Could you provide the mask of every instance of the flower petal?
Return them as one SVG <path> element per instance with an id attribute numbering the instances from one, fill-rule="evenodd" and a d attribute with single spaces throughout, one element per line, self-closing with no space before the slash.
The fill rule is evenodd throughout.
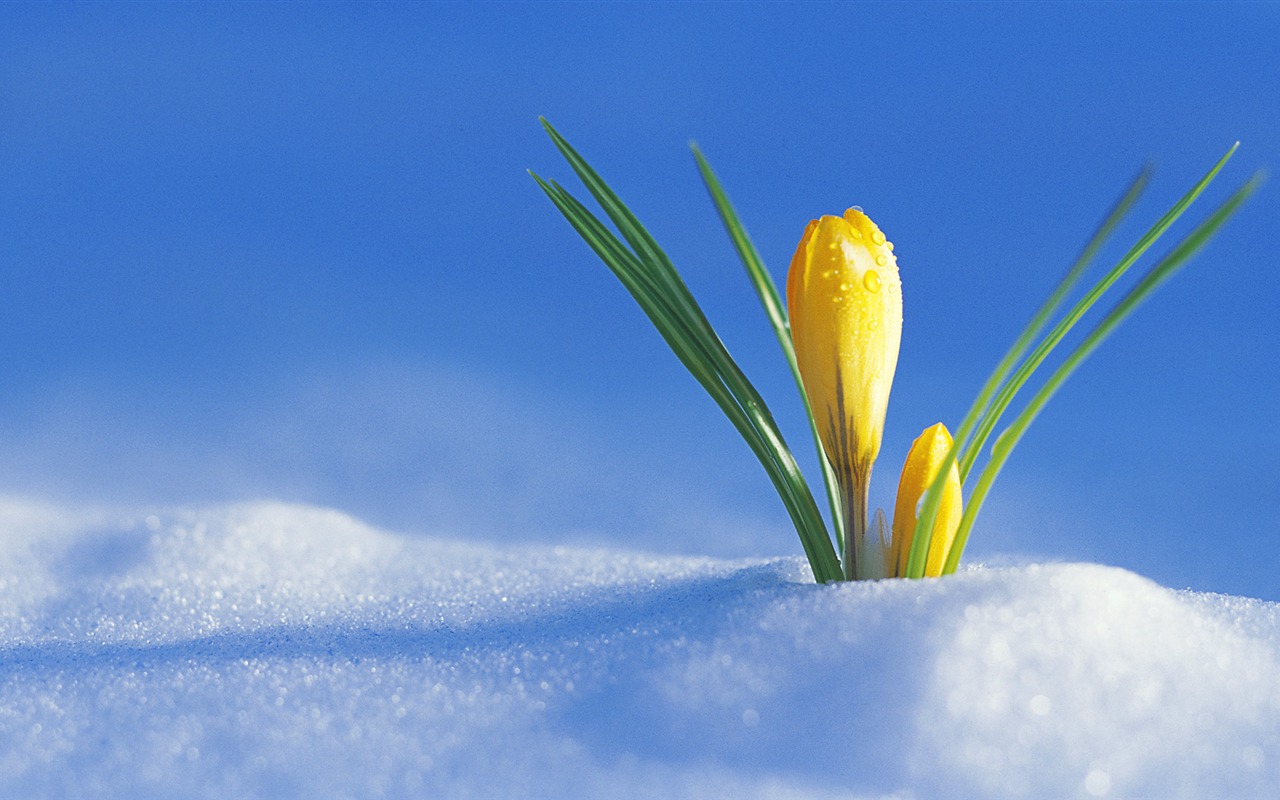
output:
<path id="1" fill-rule="evenodd" d="M 813 413 L 829 460 L 842 482 L 857 473 L 867 474 L 879 452 L 890 391 L 898 357 L 902 320 L 901 282 L 892 248 L 876 225 L 859 209 L 851 209 L 842 217 L 829 216 L 810 222 L 793 258 L 788 278 L 788 305 L 797 361 Z"/>
<path id="2" fill-rule="evenodd" d="M 893 575 L 904 576 L 918 517 L 919 506 L 924 494 L 935 478 L 952 444 L 952 437 L 941 422 L 927 429 L 914 441 L 906 459 L 900 480 L 894 514 L 891 550 L 891 563 Z M 962 509 L 961 487 L 958 468 L 953 461 L 946 483 L 932 533 L 925 570 L 926 577 L 940 576 L 949 551 L 961 521 Z"/>

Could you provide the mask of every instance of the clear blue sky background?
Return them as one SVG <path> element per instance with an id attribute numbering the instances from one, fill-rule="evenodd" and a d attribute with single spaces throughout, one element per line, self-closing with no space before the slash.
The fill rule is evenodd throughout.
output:
<path id="1" fill-rule="evenodd" d="M 770 401 L 807 467 L 814 461 L 789 375 L 695 173 L 686 142 L 698 139 L 779 280 L 807 219 L 861 204 L 896 243 L 905 287 L 906 332 L 873 499 L 887 505 L 909 441 L 932 421 L 957 422 L 982 379 L 1141 163 L 1154 159 L 1157 181 L 1108 256 L 1113 260 L 1237 138 L 1243 147 L 1194 216 L 1201 216 L 1259 167 L 1275 170 L 1280 146 L 1280 6 L 1273 4 L 473 4 L 387 5 L 0 5 L 0 493 L 79 504 L 163 505 L 271 497 L 326 504 L 394 528 L 500 542 L 596 543 L 722 556 L 800 553 L 799 544 L 759 465 L 623 293 L 537 190 L 524 169 L 567 181 L 571 177 L 536 123 L 545 114 L 599 167 L 668 249 L 733 351 Z M 1280 191 L 1268 185 L 1199 260 L 1160 293 L 1073 379 L 1014 455 L 975 533 L 969 555 L 1094 560 L 1133 569 L 1166 584 L 1280 599 L 1279 269 Z"/>

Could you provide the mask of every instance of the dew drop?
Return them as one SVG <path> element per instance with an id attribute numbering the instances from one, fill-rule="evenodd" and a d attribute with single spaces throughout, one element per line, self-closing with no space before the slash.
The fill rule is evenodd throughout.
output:
<path id="1" fill-rule="evenodd" d="M 853 239 L 859 239 L 863 238 L 862 231 L 855 229 L 851 231 Z"/>
<path id="2" fill-rule="evenodd" d="M 883 267 L 888 263 L 888 259 L 886 255 L 882 254 L 876 256 L 875 261 L 877 265 Z"/>
<path id="3" fill-rule="evenodd" d="M 877 245 L 883 245 L 886 241 L 885 237 L 881 231 L 877 230 L 872 232 L 871 237 L 872 241 Z"/>
<path id="4" fill-rule="evenodd" d="M 885 245 L 885 246 L 888 250 L 893 251 L 894 247 L 893 243 L 886 240 Z"/>
<path id="5" fill-rule="evenodd" d="M 835 304 L 839 304 L 843 302 L 844 298 L 842 295 L 836 295 L 832 297 L 832 302 Z"/>
<path id="6" fill-rule="evenodd" d="M 881 283 L 879 276 L 874 270 L 869 270 L 864 274 L 863 283 L 866 289 L 871 292 L 876 292 L 880 289 Z"/>
<path id="7" fill-rule="evenodd" d="M 850 283 L 843 283 L 839 285 L 839 290 L 842 292 L 846 292 L 850 291 L 853 287 Z"/>

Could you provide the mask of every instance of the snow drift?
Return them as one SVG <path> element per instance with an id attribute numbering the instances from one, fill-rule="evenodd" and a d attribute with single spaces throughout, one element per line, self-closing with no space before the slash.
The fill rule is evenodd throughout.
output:
<path id="1" fill-rule="evenodd" d="M 1126 571 L 1083 563 L 971 569 L 944 580 L 815 586 L 800 560 L 736 561 L 649 556 L 617 551 L 482 546 L 380 532 L 335 511 L 270 503 L 115 517 L 5 500 L 0 508 L 0 795 L 8 797 L 905 798 L 1265 798 L 1280 784 L 1280 605 L 1241 598 L 1171 591 Z"/>

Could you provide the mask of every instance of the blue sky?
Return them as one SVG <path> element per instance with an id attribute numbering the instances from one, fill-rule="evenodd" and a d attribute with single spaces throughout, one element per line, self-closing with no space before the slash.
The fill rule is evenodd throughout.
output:
<path id="1" fill-rule="evenodd" d="M 1108 254 L 1113 260 L 1237 138 L 1243 147 L 1193 216 L 1202 215 L 1259 167 L 1275 171 L 1280 145 L 1280 7 L 1269 4 L 472 4 L 389 5 L 0 5 L 0 234 L 5 264 L 0 320 L 0 493 L 72 503 L 157 505 L 271 497 L 330 505 L 391 528 L 504 542 L 571 542 L 720 555 L 799 554 L 799 544 L 759 465 L 623 293 L 538 192 L 524 170 L 570 179 L 536 122 L 544 114 L 601 170 L 669 251 L 735 355 L 768 398 L 807 467 L 814 463 L 790 377 L 696 175 L 686 144 L 696 138 L 718 171 L 766 260 L 779 280 L 807 219 L 860 204 L 897 244 L 907 306 L 902 353 L 873 498 L 887 506 L 909 441 L 934 420 L 955 424 L 990 368 L 1138 167 L 1153 159 L 1156 182 Z M 1170 585 L 1280 599 L 1280 450 L 1277 301 L 1280 194 L 1267 185 L 1203 255 L 1116 334 L 1049 407 L 1010 462 L 974 534 L 969 556 L 1085 559 L 1123 566 Z"/>

